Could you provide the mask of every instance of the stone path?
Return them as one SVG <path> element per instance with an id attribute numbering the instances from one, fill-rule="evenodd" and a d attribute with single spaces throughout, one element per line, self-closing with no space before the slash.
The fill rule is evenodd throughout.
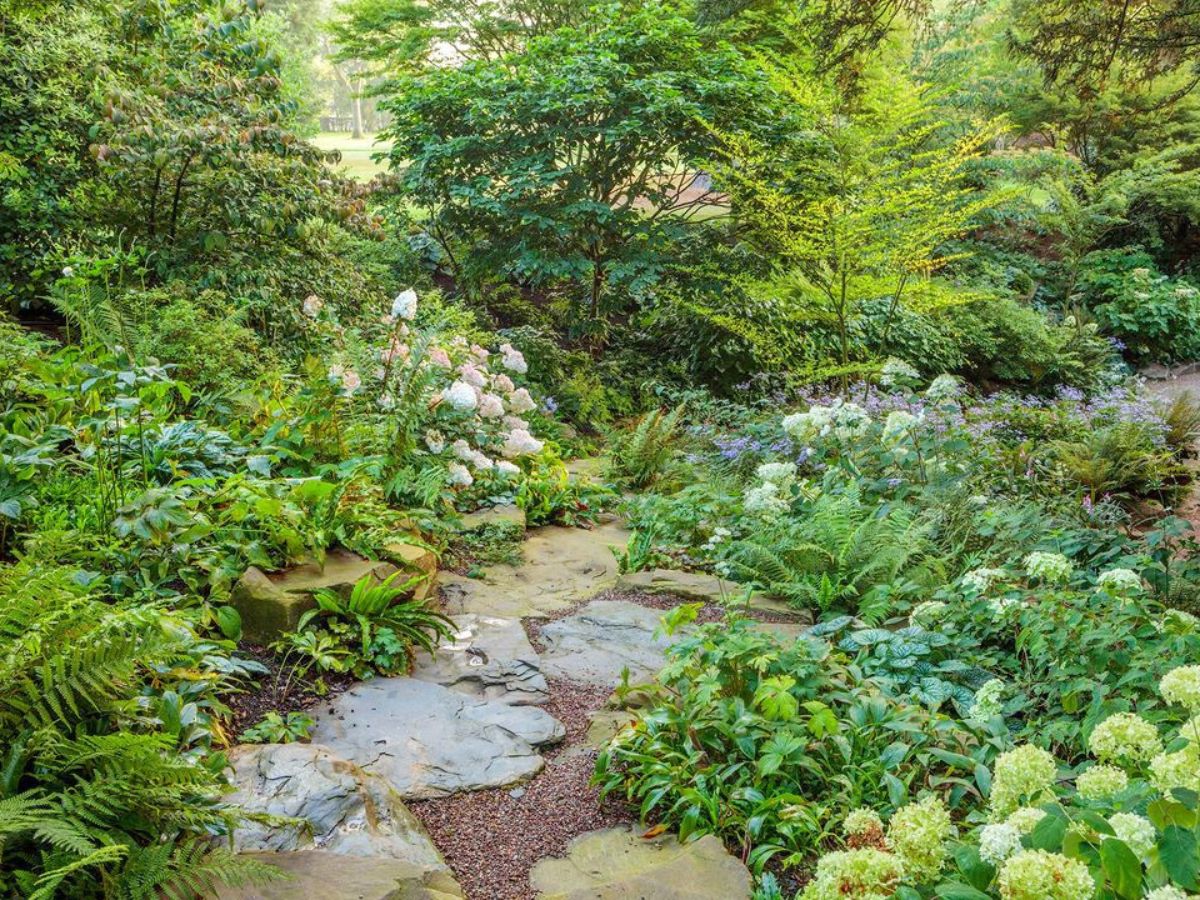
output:
<path id="1" fill-rule="evenodd" d="M 619 807 L 601 809 L 588 782 L 596 748 L 632 718 L 629 713 L 603 707 L 626 670 L 633 681 L 651 679 L 663 662 L 667 642 L 656 633 L 665 603 L 646 596 L 663 591 L 714 603 L 728 591 L 713 578 L 661 571 L 620 576 L 609 546 L 624 547 L 629 533 L 616 521 L 591 530 L 542 527 L 528 534 L 520 567 L 496 566 L 481 580 L 444 576 L 443 597 L 456 626 L 455 640 L 416 660 L 411 676 L 365 681 L 316 707 L 312 744 L 239 747 L 233 753 L 235 801 L 254 812 L 289 817 L 293 823 L 253 824 L 238 832 L 236 849 L 276 862 L 293 878 L 264 888 L 219 895 L 230 900 L 320 897 L 324 900 L 405 898 L 491 900 L 634 898 L 735 900 L 750 897 L 750 873 L 712 837 L 682 845 L 670 835 L 645 840 L 632 826 L 632 814 Z"/>

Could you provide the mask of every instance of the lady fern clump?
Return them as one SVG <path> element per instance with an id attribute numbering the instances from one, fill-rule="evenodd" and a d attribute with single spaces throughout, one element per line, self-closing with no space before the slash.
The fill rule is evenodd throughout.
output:
<path id="1" fill-rule="evenodd" d="M 612 465 L 616 474 L 636 489 L 643 489 L 653 484 L 664 474 L 675 454 L 679 438 L 680 421 L 685 409 L 685 405 L 681 404 L 669 412 L 658 409 L 653 410 L 642 417 L 633 431 L 617 439 L 614 443 Z"/>
<path id="2" fill-rule="evenodd" d="M 225 757 L 185 748 L 155 715 L 149 673 L 166 673 L 193 659 L 194 635 L 180 622 L 154 608 L 109 606 L 79 584 L 69 570 L 19 563 L 0 572 L 0 782 L 0 894 L 34 898 L 191 897 L 211 892 L 217 885 L 270 877 L 274 870 L 213 847 L 210 837 L 230 830 L 235 814 L 220 805 Z"/>

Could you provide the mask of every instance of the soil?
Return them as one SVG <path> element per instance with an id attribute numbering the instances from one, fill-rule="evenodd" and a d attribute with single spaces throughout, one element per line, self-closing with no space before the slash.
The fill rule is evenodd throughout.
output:
<path id="1" fill-rule="evenodd" d="M 328 698 L 344 691 L 356 682 L 352 675 L 327 674 L 322 678 L 327 689 L 324 693 L 316 693 L 310 684 L 298 678 L 288 678 L 281 674 L 278 657 L 268 648 L 242 641 L 238 648 L 239 655 L 261 664 L 269 670 L 253 682 L 248 683 L 239 691 L 228 696 L 226 700 L 232 715 L 230 734 L 236 736 L 256 724 L 269 712 L 276 712 L 283 716 L 290 712 L 303 711 Z"/>

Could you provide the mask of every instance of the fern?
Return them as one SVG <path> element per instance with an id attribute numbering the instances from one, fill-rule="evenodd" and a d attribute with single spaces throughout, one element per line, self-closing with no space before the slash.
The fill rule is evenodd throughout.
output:
<path id="1" fill-rule="evenodd" d="M 876 621 L 885 616 L 890 604 L 881 589 L 898 582 L 933 582 L 942 571 L 931 541 L 933 523 L 902 509 L 883 510 L 864 504 L 855 488 L 839 495 L 822 495 L 811 506 L 804 517 L 788 525 L 731 544 L 727 559 L 734 577 L 796 606 L 827 610 L 834 607 L 855 609 L 863 620 Z"/>
<path id="2" fill-rule="evenodd" d="M 643 416 L 633 431 L 615 440 L 612 463 L 614 472 L 636 489 L 643 489 L 655 483 L 664 473 L 675 454 L 679 435 L 679 425 L 685 409 L 684 403 L 667 413 L 656 409 Z"/>
<path id="3" fill-rule="evenodd" d="M 182 755 L 175 736 L 164 732 L 144 712 L 142 672 L 168 671 L 191 654 L 191 636 L 151 607 L 116 608 L 89 595 L 66 569 L 42 568 L 23 562 L 0 570 L 0 737 L 7 748 L 0 771 L 0 894 L 42 898 L 130 898 L 191 897 L 211 893 L 218 883 L 261 879 L 267 874 L 261 864 L 212 850 L 210 836 L 228 831 L 236 820 L 233 812 L 220 804 L 224 783 L 218 767 L 199 765 L 193 755 Z"/>

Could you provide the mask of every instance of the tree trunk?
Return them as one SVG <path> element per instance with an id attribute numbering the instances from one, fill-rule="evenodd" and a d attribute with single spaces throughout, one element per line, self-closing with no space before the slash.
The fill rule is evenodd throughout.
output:
<path id="1" fill-rule="evenodd" d="M 359 139 L 363 138 L 362 93 L 363 86 L 361 78 L 356 84 L 352 100 L 352 139 Z"/>

